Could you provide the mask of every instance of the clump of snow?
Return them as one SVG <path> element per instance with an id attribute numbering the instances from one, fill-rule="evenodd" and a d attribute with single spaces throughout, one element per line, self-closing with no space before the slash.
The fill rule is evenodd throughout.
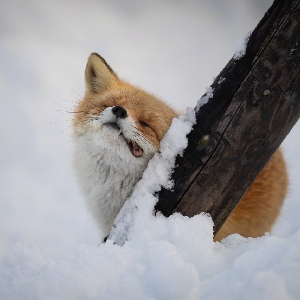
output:
<path id="1" fill-rule="evenodd" d="M 173 183 L 170 179 L 177 153 L 182 153 L 187 145 L 186 134 L 190 131 L 195 120 L 194 111 L 189 110 L 187 115 L 174 120 L 161 145 L 161 152 L 153 158 L 143 176 L 117 218 L 113 232 L 105 244 L 95 245 L 81 245 L 76 249 L 54 260 L 45 256 L 42 249 L 35 244 L 26 245 L 19 243 L 5 254 L 0 264 L 0 299 L 75 299 L 208 299 L 299 299 L 300 291 L 300 230 L 288 237 L 283 238 L 267 235 L 260 238 L 244 238 L 237 234 L 229 236 L 220 243 L 213 241 L 213 223 L 209 215 L 203 213 L 190 218 L 177 213 L 167 218 L 160 214 L 153 216 L 153 208 L 157 199 L 151 194 L 163 186 L 171 188 Z"/>
<path id="2" fill-rule="evenodd" d="M 213 93 L 214 89 L 211 87 L 207 87 L 206 90 L 206 94 L 198 100 L 196 107 L 196 112 L 198 112 L 201 107 L 205 104 L 208 103 L 209 99 L 213 97 Z"/>
<path id="3" fill-rule="evenodd" d="M 219 81 L 218 82 L 219 85 L 225 81 L 226 79 L 227 78 L 220 77 Z"/>
<path id="4" fill-rule="evenodd" d="M 250 37 L 252 33 L 252 31 L 249 31 L 246 36 L 243 38 L 237 41 L 235 52 L 234 56 L 232 57 L 236 60 L 238 60 L 245 55 L 248 42 Z"/>

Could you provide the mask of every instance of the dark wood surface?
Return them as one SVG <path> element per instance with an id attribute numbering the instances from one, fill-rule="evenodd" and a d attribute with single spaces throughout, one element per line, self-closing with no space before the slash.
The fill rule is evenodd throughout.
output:
<path id="1" fill-rule="evenodd" d="M 300 0 L 276 0 L 252 33 L 247 46 L 246 54 L 238 60 L 232 58 L 213 83 L 213 97 L 196 113 L 197 123 L 188 136 L 189 144 L 182 157 L 177 157 L 175 170 L 172 176 L 175 184 L 172 191 L 163 189 L 158 194 L 159 199 L 155 208 L 167 216 L 175 212 L 190 216 L 203 212 L 210 213 L 215 223 L 214 229 L 216 233 L 232 211 L 266 163 L 282 142 L 299 118 L 300 112 Z"/>

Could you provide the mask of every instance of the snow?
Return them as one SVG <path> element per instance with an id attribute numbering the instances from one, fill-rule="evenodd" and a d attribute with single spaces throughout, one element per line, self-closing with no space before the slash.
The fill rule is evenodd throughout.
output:
<path id="1" fill-rule="evenodd" d="M 195 111 L 187 108 L 187 114 L 173 120 L 172 124 L 161 144 L 161 151 L 154 156 L 117 218 L 112 232 L 107 242 L 99 245 L 81 245 L 76 249 L 54 260 L 46 257 L 39 245 L 18 243 L 5 254 L 0 266 L 0 299 L 7 299 L 296 299 L 300 294 L 300 287 L 298 281 L 300 274 L 300 230 L 288 237 L 281 238 L 267 234 L 260 238 L 244 238 L 237 234 L 225 238 L 221 243 L 213 241 L 213 223 L 209 215 L 203 213 L 190 218 L 177 213 L 167 218 L 161 214 L 153 215 L 153 209 L 157 199 L 153 194 L 163 186 L 170 189 L 174 185 L 170 179 L 177 154 L 182 154 L 187 145 L 186 135 L 190 132 L 195 121 Z"/>
<path id="2" fill-rule="evenodd" d="M 218 82 L 219 85 L 226 80 L 226 78 L 220 77 L 219 81 Z"/>
<path id="3" fill-rule="evenodd" d="M 238 235 L 233 235 L 218 243 L 213 242 L 213 225 L 209 216 L 203 214 L 190 218 L 176 214 L 168 218 L 159 217 L 146 220 L 140 229 L 132 232 L 130 240 L 121 247 L 109 240 L 104 244 L 97 246 L 83 245 L 56 260 L 52 260 L 44 256 L 39 246 L 18 244 L 5 254 L 0 269 L 0 299 L 6 299 L 281 299 L 298 299 L 300 291 L 299 281 L 300 269 L 300 231 L 290 237 L 282 238 L 268 235 L 257 239 L 245 239 Z"/>
<path id="4" fill-rule="evenodd" d="M 0 134 L 1 138 L 0 157 L 0 299 L 222 299 L 299 299 L 300 257 L 300 186 L 298 182 L 300 175 L 299 137 L 300 124 L 296 125 L 284 142 L 283 149 L 289 167 L 290 189 L 282 213 L 271 234 L 255 239 L 246 239 L 238 235 L 233 235 L 218 243 L 213 242 L 213 225 L 209 216 L 203 214 L 190 218 L 176 214 L 166 219 L 161 215 L 153 216 L 152 211 L 155 200 L 151 193 L 162 185 L 172 188 L 170 177 L 175 152 L 181 152 L 186 145 L 185 136 L 193 123 L 192 114 L 186 119 L 176 120 L 162 145 L 162 152 L 152 161 L 124 210 L 119 215 L 114 233 L 106 244 L 99 244 L 98 230 L 84 206 L 72 168 L 72 155 L 70 127 L 71 112 L 74 104 L 84 93 L 83 75 L 86 61 L 90 53 L 96 51 L 103 56 L 120 77 L 157 94 L 179 110 L 187 106 L 195 107 L 195 102 L 232 56 L 235 41 L 255 26 L 272 1 L 230 0 L 224 2 L 204 1 L 153 1 L 145 3 L 140 1 L 96 1 L 74 2 L 53 0 L 49 2 L 11 0 L 1 5 L 0 82 Z M 126 214 L 126 208 L 135 212 Z"/>
<path id="5" fill-rule="evenodd" d="M 249 31 L 246 36 L 243 38 L 237 41 L 235 52 L 233 58 L 236 60 L 238 60 L 245 55 L 248 42 L 250 37 L 252 33 L 252 31 Z"/>
<path id="6" fill-rule="evenodd" d="M 196 108 L 196 112 L 198 112 L 201 107 L 205 104 L 208 103 L 209 99 L 211 99 L 213 97 L 213 93 L 214 89 L 212 87 L 208 87 L 207 86 L 205 95 L 200 98 L 197 103 Z"/>

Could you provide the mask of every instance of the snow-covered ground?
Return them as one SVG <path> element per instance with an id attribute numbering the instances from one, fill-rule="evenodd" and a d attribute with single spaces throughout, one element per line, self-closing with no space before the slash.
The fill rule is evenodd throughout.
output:
<path id="1" fill-rule="evenodd" d="M 254 28 L 272 2 L 268 0 L 186 1 L 61 1 L 2 1 L 0 12 L 0 114 L 1 162 L 0 175 L 0 299 L 300 299 L 300 217 L 299 185 L 300 171 L 299 138 L 300 124 L 296 125 L 283 144 L 290 174 L 290 191 L 281 215 L 271 235 L 256 239 L 245 239 L 237 235 L 229 237 L 220 243 L 213 243 L 213 224 L 208 216 L 201 215 L 191 218 L 175 215 L 167 219 L 161 216 L 154 218 L 150 212 L 154 201 L 149 192 L 153 188 L 140 183 L 134 196 L 140 197 L 140 208 L 130 232 L 130 240 L 120 247 L 110 241 L 100 245 L 96 226 L 85 209 L 84 200 L 80 194 L 72 168 L 72 138 L 70 129 L 71 109 L 84 93 L 83 77 L 86 61 L 90 53 L 95 51 L 103 56 L 119 76 L 141 86 L 182 110 L 187 106 L 194 107 L 199 98 L 235 52 L 236 42 Z M 166 180 L 164 171 L 160 170 L 156 175 L 161 179 Z M 175 123 L 173 131 L 180 135 Z"/>

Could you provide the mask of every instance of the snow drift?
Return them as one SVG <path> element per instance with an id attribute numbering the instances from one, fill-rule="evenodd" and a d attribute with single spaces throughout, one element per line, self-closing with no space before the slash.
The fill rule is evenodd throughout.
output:
<path id="1" fill-rule="evenodd" d="M 154 217 L 152 212 L 156 199 L 152 192 L 159 190 L 161 186 L 172 188 L 170 177 L 177 153 L 181 153 L 187 145 L 186 134 L 190 131 L 194 121 L 194 111 L 189 110 L 187 116 L 174 119 L 171 127 L 162 143 L 161 152 L 152 159 L 140 182 L 136 186 L 132 195 L 120 212 L 109 240 L 105 244 L 95 245 L 81 245 L 76 249 L 56 259 L 51 259 L 45 256 L 40 246 L 35 244 L 26 245 L 19 243 L 5 254 L 0 266 L 0 299 L 7 299 L 218 299 L 297 299 L 300 294 L 299 278 L 300 274 L 300 230 L 288 237 L 281 238 L 267 234 L 260 238 L 244 238 L 237 234 L 228 237 L 220 243 L 213 241 L 213 223 L 209 215 L 201 214 L 191 218 L 176 214 L 166 218 L 160 214 Z"/>

